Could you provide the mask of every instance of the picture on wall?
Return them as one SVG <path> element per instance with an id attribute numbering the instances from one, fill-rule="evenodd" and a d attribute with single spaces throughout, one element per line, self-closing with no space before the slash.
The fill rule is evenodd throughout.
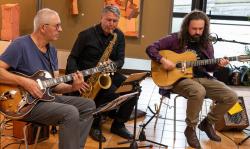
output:
<path id="1" fill-rule="evenodd" d="M 140 25 L 142 13 L 142 1 L 144 0 L 104 0 L 104 5 L 115 5 L 119 7 L 121 14 L 118 26 L 118 28 L 122 30 L 125 35 L 125 36 L 134 37 L 139 37 L 140 35 Z"/>

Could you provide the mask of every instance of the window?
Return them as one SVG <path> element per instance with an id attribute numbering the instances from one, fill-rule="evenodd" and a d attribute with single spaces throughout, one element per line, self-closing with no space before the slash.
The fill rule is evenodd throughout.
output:
<path id="1" fill-rule="evenodd" d="M 210 29 L 212 34 L 213 33 L 217 33 L 219 39 L 220 37 L 222 41 L 218 41 L 218 42 L 214 44 L 215 53 L 215 57 L 220 58 L 218 57 L 231 56 L 243 55 L 245 54 L 245 50 L 250 47 L 250 46 L 246 44 L 249 43 L 250 33 L 250 22 L 240 21 L 219 20 L 218 20 L 212 20 L 214 19 L 210 20 L 211 24 Z M 232 62 L 233 65 L 242 65 L 242 63 L 236 62 Z"/>
<path id="2" fill-rule="evenodd" d="M 201 9 L 205 8 L 206 12 L 210 18 L 211 25 L 210 28 L 211 33 L 216 33 L 219 38 L 223 39 L 223 41 L 219 41 L 214 44 L 215 54 L 215 58 L 226 56 L 234 56 L 238 55 L 245 54 L 245 50 L 250 48 L 249 40 L 250 38 L 250 0 L 202 0 L 198 1 L 192 0 L 186 1 L 178 0 L 174 0 L 173 16 L 172 25 L 172 32 L 179 31 L 183 18 L 187 13 L 191 11 L 191 8 L 195 7 L 195 9 L 197 5 L 191 2 L 195 2 L 199 3 L 204 2 Z"/>
<path id="3" fill-rule="evenodd" d="M 207 3 L 207 8 L 206 10 L 207 14 L 214 15 L 231 16 L 238 16 L 249 17 L 250 15 L 250 0 L 208 0 Z"/>
<path id="4" fill-rule="evenodd" d="M 191 6 L 192 0 L 184 0 L 186 1 L 180 0 L 174 0 L 174 12 L 179 12 L 186 13 L 190 12 L 191 8 Z"/>

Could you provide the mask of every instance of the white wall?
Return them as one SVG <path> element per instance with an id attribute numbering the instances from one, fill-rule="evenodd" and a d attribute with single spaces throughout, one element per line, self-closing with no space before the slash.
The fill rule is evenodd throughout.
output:
<path id="1" fill-rule="evenodd" d="M 124 69 L 140 70 L 144 70 L 149 71 L 151 70 L 151 64 L 150 60 L 139 59 L 131 58 L 125 58 L 125 62 L 123 68 Z M 59 69 L 65 69 L 66 67 L 67 59 L 70 52 L 66 50 L 60 49 L 58 49 L 58 61 Z"/>

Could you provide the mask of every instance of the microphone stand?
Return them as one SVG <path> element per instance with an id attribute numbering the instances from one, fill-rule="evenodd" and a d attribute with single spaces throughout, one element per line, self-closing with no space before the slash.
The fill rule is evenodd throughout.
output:
<path id="1" fill-rule="evenodd" d="M 246 45 L 250 45 L 250 43 L 245 42 L 241 42 L 234 40 L 226 40 L 221 38 L 217 38 L 217 41 L 228 42 L 232 43 L 236 43 Z"/>
<path id="2" fill-rule="evenodd" d="M 221 38 L 220 39 L 216 33 L 210 33 L 209 37 L 207 38 L 210 40 L 214 42 L 214 44 L 218 41 L 226 42 L 235 43 L 241 44 L 244 45 L 250 45 L 250 43 L 237 41 L 235 40 L 228 40 Z"/>

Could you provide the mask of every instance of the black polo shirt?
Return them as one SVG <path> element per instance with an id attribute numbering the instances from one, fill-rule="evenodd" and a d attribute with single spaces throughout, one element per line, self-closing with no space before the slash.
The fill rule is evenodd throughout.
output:
<path id="1" fill-rule="evenodd" d="M 113 38 L 113 34 L 105 35 L 102 29 L 100 24 L 98 24 L 83 31 L 79 33 L 67 61 L 66 73 L 72 73 L 76 71 L 77 70 L 84 70 L 90 68 L 95 67 L 99 61 L 103 53 L 110 42 Z M 117 39 L 113 47 L 112 53 L 111 54 L 109 58 L 114 62 L 117 64 L 119 70 L 123 66 L 124 62 L 125 54 L 125 41 L 124 34 L 118 29 L 113 30 L 115 31 L 113 32 L 117 34 Z"/>

